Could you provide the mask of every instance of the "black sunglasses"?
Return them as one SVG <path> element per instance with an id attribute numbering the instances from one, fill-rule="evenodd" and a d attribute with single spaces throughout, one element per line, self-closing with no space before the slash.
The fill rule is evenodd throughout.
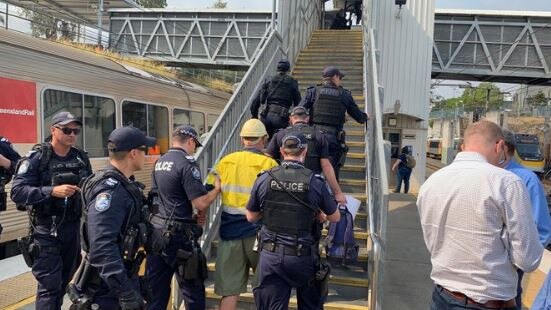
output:
<path id="1" fill-rule="evenodd" d="M 56 128 L 60 130 L 66 135 L 71 135 L 69 134 L 74 133 L 76 135 L 78 135 L 81 131 L 81 129 L 79 128 L 73 128 L 61 127 L 53 126 Z"/>
<path id="2" fill-rule="evenodd" d="M 135 149 L 142 151 L 147 154 L 148 148 L 149 147 L 143 146 L 139 147 L 138 147 Z"/>

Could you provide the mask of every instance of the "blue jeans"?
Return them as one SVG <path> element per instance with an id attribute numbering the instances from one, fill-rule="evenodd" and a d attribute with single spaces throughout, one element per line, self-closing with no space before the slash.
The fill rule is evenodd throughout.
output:
<path id="1" fill-rule="evenodd" d="M 409 189 L 409 184 L 410 178 L 412 171 L 412 169 L 405 167 L 401 167 L 398 169 L 397 176 L 397 184 L 395 192 L 400 193 L 402 181 L 404 182 L 404 193 L 408 193 Z"/>
<path id="2" fill-rule="evenodd" d="M 493 308 L 489 308 L 477 305 L 471 304 L 467 304 L 466 300 L 459 300 L 451 295 L 440 287 L 436 286 L 433 292 L 432 297 L 432 301 L 430 307 L 431 310 L 461 310 L 465 309 L 478 310 L 516 310 L 516 307 L 506 308 L 498 308 L 500 309 Z"/>

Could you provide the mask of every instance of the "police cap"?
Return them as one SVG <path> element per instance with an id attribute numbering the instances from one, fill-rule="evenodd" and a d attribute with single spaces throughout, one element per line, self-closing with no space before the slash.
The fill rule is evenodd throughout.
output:
<path id="1" fill-rule="evenodd" d="M 341 78 L 345 76 L 344 72 L 340 70 L 336 67 L 332 66 L 327 66 L 329 67 L 325 67 L 322 74 L 322 77 L 326 78 L 327 77 L 332 77 L 336 75 L 340 76 Z"/>
<path id="2" fill-rule="evenodd" d="M 153 147 L 156 143 L 156 139 L 152 137 L 147 136 L 139 129 L 132 126 L 125 126 L 113 130 L 109 136 L 108 141 L 114 144 L 116 146 L 110 149 L 112 152 L 129 151 L 144 145 L 147 147 Z"/>
<path id="3" fill-rule="evenodd" d="M 61 112 L 56 113 L 52 118 L 51 126 L 58 125 L 66 125 L 72 122 L 76 123 L 80 126 L 82 126 L 82 122 L 72 114 L 69 112 L 65 111 L 61 111 Z"/>
<path id="4" fill-rule="evenodd" d="M 309 115 L 308 111 L 309 110 L 302 106 L 297 106 L 293 108 L 290 114 L 292 116 L 296 115 L 299 116 Z"/>
<path id="5" fill-rule="evenodd" d="M 302 149 L 306 148 L 308 142 L 306 138 L 303 134 L 299 133 L 290 133 L 286 135 L 283 137 L 281 146 L 286 149 Z"/>
<path id="6" fill-rule="evenodd" d="M 188 136 L 194 139 L 197 144 L 198 147 L 201 147 L 202 145 L 199 140 L 199 137 L 196 131 L 193 127 L 185 125 L 179 125 L 175 130 L 173 134 L 174 135 L 183 135 Z"/>

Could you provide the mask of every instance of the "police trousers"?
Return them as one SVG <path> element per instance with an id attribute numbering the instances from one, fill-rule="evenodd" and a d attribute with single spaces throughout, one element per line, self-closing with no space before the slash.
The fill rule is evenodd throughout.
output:
<path id="1" fill-rule="evenodd" d="M 328 144 L 328 151 L 329 159 L 334 170 L 337 180 L 339 177 L 339 173 L 341 166 L 339 163 L 342 152 L 341 142 L 339 141 L 338 140 L 336 135 L 332 133 L 325 133 L 325 136 L 327 140 Z"/>
<path id="2" fill-rule="evenodd" d="M 38 244 L 39 250 L 38 257 L 34 257 L 34 262 L 32 266 L 32 272 L 38 283 L 36 299 L 36 309 L 41 310 L 60 310 L 62 305 L 66 287 L 72 278 L 81 260 L 80 249 L 79 221 L 74 221 L 60 224 L 57 228 L 56 236 L 54 236 L 49 225 L 45 226 L 37 225 L 33 235 L 34 242 Z"/>
<path id="3" fill-rule="evenodd" d="M 106 283 L 102 281 L 101 286 L 97 293 L 96 293 L 92 299 L 94 303 L 98 305 L 101 310 L 107 309 L 114 310 L 120 309 L 119 298 L 118 294 L 113 290 L 108 288 Z M 130 287 L 137 292 L 140 292 L 140 285 L 137 274 L 128 280 L 130 281 L 129 285 Z"/>
<path id="4" fill-rule="evenodd" d="M 259 263 L 257 269 L 259 280 L 259 284 L 253 290 L 256 305 L 258 309 L 267 310 L 281 310 L 288 309 L 288 306 L 292 288 L 296 288 L 298 305 L 298 310 L 323 309 L 323 299 L 320 294 L 319 287 L 313 284 L 318 259 L 316 255 L 300 256 L 286 255 L 284 251 L 284 247 L 279 247 L 279 250 L 273 252 L 263 249 L 260 254 Z"/>
<path id="5" fill-rule="evenodd" d="M 146 277 L 148 285 L 151 289 L 152 294 L 151 299 L 147 305 L 147 310 L 165 310 L 170 296 L 171 280 L 178 267 L 176 254 L 179 249 L 183 249 L 187 251 L 192 251 L 192 242 L 182 232 L 171 236 L 169 241 L 165 248 L 161 254 L 148 254 L 146 260 Z M 203 279 L 186 280 L 176 272 L 176 278 L 183 296 L 185 305 L 187 310 L 201 310 L 205 309 L 205 288 Z M 161 231 L 159 229 L 154 229 L 153 238 Z"/>

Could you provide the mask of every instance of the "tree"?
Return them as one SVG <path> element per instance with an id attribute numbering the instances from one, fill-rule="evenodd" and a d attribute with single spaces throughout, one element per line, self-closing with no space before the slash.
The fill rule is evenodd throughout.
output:
<path id="1" fill-rule="evenodd" d="M 470 110 L 474 110 L 474 108 L 485 108 L 487 99 L 488 99 L 488 109 L 501 107 L 503 100 L 503 95 L 498 87 L 494 84 L 485 82 L 486 83 L 482 83 L 476 87 L 471 88 L 467 88 L 459 98 L 462 102 L 466 109 Z"/>
<path id="2" fill-rule="evenodd" d="M 138 4 L 146 8 L 165 8 L 167 5 L 167 1 L 165 0 L 138 0 Z"/>
<path id="3" fill-rule="evenodd" d="M 536 95 L 528 97 L 527 99 L 527 103 L 531 106 L 546 106 L 548 102 L 548 97 L 547 99 L 545 95 L 540 89 Z"/>
<path id="4" fill-rule="evenodd" d="M 32 35 L 36 37 L 41 37 L 43 36 L 47 39 L 52 40 L 56 40 L 57 36 L 58 26 L 59 20 L 55 17 L 39 13 L 33 10 L 23 9 L 23 13 L 25 17 L 31 20 L 31 25 Z"/>
<path id="5" fill-rule="evenodd" d="M 227 1 L 218 0 L 213 4 L 213 8 L 220 9 L 225 9 L 227 6 Z"/>

